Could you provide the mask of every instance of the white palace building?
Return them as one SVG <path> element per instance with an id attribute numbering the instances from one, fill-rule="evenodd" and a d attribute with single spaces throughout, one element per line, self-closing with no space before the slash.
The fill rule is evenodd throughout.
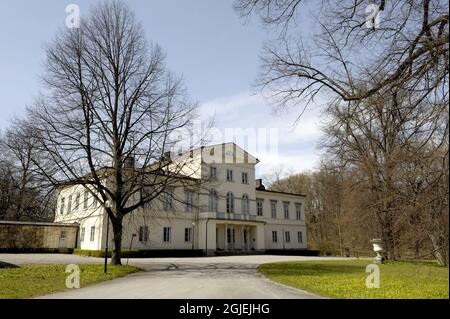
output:
<path id="1" fill-rule="evenodd" d="M 305 221 L 305 196 L 303 195 L 266 190 L 260 180 L 255 180 L 255 166 L 260 161 L 233 143 L 227 143 L 200 148 L 203 152 L 194 152 L 195 156 L 191 156 L 191 162 L 194 167 L 190 176 L 199 182 L 202 187 L 173 187 L 174 196 L 185 200 L 177 201 L 169 198 L 163 199 L 157 209 L 144 207 L 124 217 L 123 232 L 122 248 L 136 250 L 201 250 L 209 255 L 221 253 L 240 253 L 263 252 L 267 250 L 307 249 L 307 236 Z M 106 244 L 107 215 L 103 207 L 81 185 L 60 186 L 54 223 L 79 224 L 78 236 L 75 246 L 85 250 L 103 250 Z M 225 161 L 205 161 L 204 156 L 206 149 L 209 155 L 217 146 L 224 150 Z M 64 241 L 70 242 L 62 232 L 60 238 L 60 247 L 64 247 Z M 108 246 L 112 248 L 112 226 L 110 230 Z M 242 162 L 236 160 L 236 153 L 244 154 Z"/>

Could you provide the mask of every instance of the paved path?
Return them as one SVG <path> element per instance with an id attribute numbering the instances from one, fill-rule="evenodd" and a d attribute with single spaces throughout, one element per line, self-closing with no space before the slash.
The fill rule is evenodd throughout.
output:
<path id="1" fill-rule="evenodd" d="M 142 268 L 146 271 L 137 273 L 111 281 L 101 283 L 80 289 L 67 291 L 41 297 L 61 299 L 67 298 L 74 299 L 82 298 L 93 299 L 137 298 L 148 299 L 214 299 L 218 298 L 233 299 L 298 299 L 321 298 L 303 291 L 275 283 L 265 278 L 256 271 L 257 266 L 263 263 L 282 261 L 339 259 L 328 257 L 272 256 L 268 255 L 257 255 L 255 256 L 234 256 L 190 258 L 162 258 L 130 259 L 128 263 Z M 102 263 L 103 259 L 72 255 L 30 254 L 15 255 L 9 254 L 0 254 L 1 261 L 17 264 L 88 264 Z M 122 263 L 127 263 L 125 258 Z"/>

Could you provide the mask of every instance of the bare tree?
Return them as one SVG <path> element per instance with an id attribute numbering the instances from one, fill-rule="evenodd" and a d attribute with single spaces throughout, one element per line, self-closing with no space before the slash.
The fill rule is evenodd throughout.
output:
<path id="1" fill-rule="evenodd" d="M 425 102 L 414 94 L 400 90 L 384 96 L 372 96 L 367 102 L 349 103 L 345 105 L 330 105 L 328 112 L 330 119 L 329 124 L 325 131 L 327 138 L 323 145 L 328 150 L 328 155 L 335 158 L 348 167 L 355 167 L 362 173 L 365 180 L 365 185 L 372 195 L 370 205 L 373 209 L 379 223 L 381 236 L 386 243 L 389 257 L 394 260 L 396 256 L 396 218 L 402 210 L 399 201 L 399 188 L 406 182 L 401 169 L 409 165 L 412 160 L 417 160 L 427 155 L 423 150 L 428 149 L 436 150 L 444 143 L 448 131 L 446 105 Z M 417 174 L 415 178 L 421 177 Z"/>
<path id="2" fill-rule="evenodd" d="M 38 167 L 35 163 L 43 164 L 42 154 L 38 153 L 38 141 L 31 126 L 25 121 L 16 119 L 0 138 L 0 148 L 2 155 L 3 177 L 2 192 L 5 196 L 1 210 L 7 219 L 16 220 L 47 221 L 52 219 L 54 202 L 54 196 L 53 187 L 48 182 L 38 171 Z"/>
<path id="3" fill-rule="evenodd" d="M 253 14 L 259 15 L 266 26 L 281 27 L 279 39 L 266 46 L 262 58 L 262 71 L 257 81 L 257 86 L 280 106 L 297 105 L 307 106 L 319 93 L 323 96 L 349 101 L 365 100 L 376 93 L 382 94 L 398 86 L 420 93 L 423 97 L 439 92 L 439 99 L 448 99 L 449 49 L 449 5 L 447 0 L 381 0 L 367 1 L 363 0 L 323 1 L 289 0 L 283 1 L 261 0 L 237 0 L 234 7 L 241 15 L 247 18 Z M 321 30 L 317 33 L 313 32 L 299 37 L 295 28 L 295 20 L 301 12 L 309 12 L 314 17 Z"/>
<path id="4" fill-rule="evenodd" d="M 195 114 L 195 104 L 189 101 L 181 80 L 166 70 L 163 54 L 159 46 L 147 43 L 143 32 L 129 8 L 120 1 L 103 1 L 93 8 L 88 17 L 82 20 L 80 28 L 61 30 L 47 48 L 46 72 L 43 77 L 46 86 L 43 95 L 29 111 L 29 118 L 41 138 L 40 149 L 55 166 L 52 171 L 42 170 L 54 184 L 83 185 L 104 206 L 112 224 L 115 249 L 112 258 L 112 264 L 120 264 L 122 232 L 122 223 L 124 216 L 153 201 L 171 185 L 180 183 L 180 175 L 187 174 L 185 168 L 188 159 L 173 161 L 167 153 L 177 146 L 181 138 L 177 132 L 181 129 L 188 128 Z"/>

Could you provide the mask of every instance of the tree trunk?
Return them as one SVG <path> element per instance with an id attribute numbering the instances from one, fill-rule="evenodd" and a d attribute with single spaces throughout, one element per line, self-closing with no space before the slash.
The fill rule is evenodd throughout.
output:
<path id="1" fill-rule="evenodd" d="M 113 230 L 113 234 L 114 248 L 112 252 L 112 256 L 111 263 L 113 265 L 121 265 L 121 256 L 122 236 L 122 219 L 117 219 L 113 221 L 112 222 Z"/>
<path id="2" fill-rule="evenodd" d="M 446 266 L 448 263 L 448 258 L 444 258 L 443 254 L 442 253 L 442 248 L 440 244 L 439 246 L 438 240 L 437 240 L 435 235 L 431 234 L 429 234 L 429 237 L 432 244 L 433 250 L 433 254 L 437 260 L 438 264 L 441 266 Z"/>

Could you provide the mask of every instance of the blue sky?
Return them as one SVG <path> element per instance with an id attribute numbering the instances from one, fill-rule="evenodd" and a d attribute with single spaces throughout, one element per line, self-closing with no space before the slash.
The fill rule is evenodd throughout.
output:
<path id="1" fill-rule="evenodd" d="M 202 118 L 206 119 L 215 115 L 215 125 L 221 130 L 228 128 L 275 128 L 279 130 L 278 151 L 277 156 L 260 152 L 256 155 L 261 161 L 257 169 L 257 175 L 269 174 L 276 167 L 283 167 L 287 171 L 298 172 L 314 168 L 317 164 L 319 152 L 315 147 L 320 135 L 318 109 L 306 113 L 297 126 L 293 127 L 293 120 L 296 116 L 295 110 L 283 116 L 277 116 L 270 105 L 260 96 L 252 94 L 251 84 L 257 75 L 259 63 L 258 56 L 261 52 L 263 42 L 269 39 L 269 32 L 254 19 L 246 25 L 232 9 L 232 1 L 196 0 L 156 0 L 148 1 L 130 0 L 126 1 L 142 24 L 148 40 L 158 43 L 167 54 L 167 65 L 172 71 L 183 76 L 191 97 L 199 102 Z M 40 81 L 39 77 L 42 72 L 43 46 L 46 42 L 51 40 L 58 28 L 62 28 L 67 15 L 65 9 L 67 5 L 73 3 L 79 5 L 82 15 L 86 13 L 93 1 L 77 0 L 68 1 L 54 0 L 31 1 L 27 0 L 0 0 L 0 37 L 2 44 L 0 51 L 0 69 L 2 73 L 0 84 L 0 103 L 1 110 L 0 129 L 4 129 L 13 116 L 20 116 L 37 95 L 40 88 Z"/>

